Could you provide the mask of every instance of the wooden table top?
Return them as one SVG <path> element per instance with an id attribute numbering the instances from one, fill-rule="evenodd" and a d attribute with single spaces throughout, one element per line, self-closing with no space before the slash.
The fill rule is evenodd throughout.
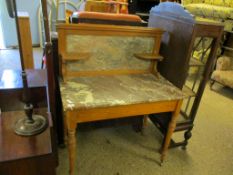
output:
<path id="1" fill-rule="evenodd" d="M 40 114 L 46 117 L 48 117 L 50 127 L 48 127 L 45 131 L 38 135 L 27 137 L 19 136 L 15 134 L 13 128 L 16 121 L 24 116 L 24 111 L 20 111 L 4 112 L 0 114 L 0 162 L 3 162 L 10 161 L 38 156 L 46 155 L 52 153 L 51 135 L 50 130 L 51 124 L 52 124 L 50 115 L 48 115 L 46 107 L 42 109 L 39 109 L 34 112 L 36 114 Z"/>
<path id="2" fill-rule="evenodd" d="M 23 87 L 21 74 L 21 70 L 16 70 L 6 69 L 8 70 L 4 70 L 2 75 L 0 78 L 0 90 L 3 89 L 14 89 L 21 88 Z M 26 70 L 27 74 L 27 78 L 29 87 L 41 87 L 46 86 L 47 80 L 47 74 L 45 69 L 30 69 Z"/>

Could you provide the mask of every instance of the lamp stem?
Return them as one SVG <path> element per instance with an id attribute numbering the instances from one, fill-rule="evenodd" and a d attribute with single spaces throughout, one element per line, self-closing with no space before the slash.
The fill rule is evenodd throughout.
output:
<path id="1" fill-rule="evenodd" d="M 19 49 L 21 64 L 22 71 L 25 71 L 25 69 L 23 57 L 22 45 L 21 38 L 19 27 L 18 16 L 17 9 L 16 0 L 13 0 L 13 4 L 15 16 L 15 20 L 16 26 L 17 34 Z"/>
<path id="2" fill-rule="evenodd" d="M 41 0 L 42 10 L 44 22 L 45 36 L 46 43 L 49 43 L 50 41 L 50 37 L 49 26 L 49 22 L 47 10 L 47 1 L 45 0 Z"/>

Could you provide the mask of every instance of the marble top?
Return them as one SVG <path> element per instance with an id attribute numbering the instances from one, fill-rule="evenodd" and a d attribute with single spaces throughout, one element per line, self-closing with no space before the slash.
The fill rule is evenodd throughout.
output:
<path id="1" fill-rule="evenodd" d="M 173 85 L 168 81 L 160 75 L 156 76 L 152 74 L 136 74 L 132 75 L 122 75 L 106 76 L 84 77 L 79 77 L 68 79 L 65 83 L 63 82 L 60 83 L 60 89 L 62 98 L 63 108 L 65 111 L 70 110 L 88 108 L 108 107 L 112 106 L 127 105 L 144 103 L 153 102 L 164 101 L 177 100 L 185 98 L 185 94 L 179 89 Z"/>

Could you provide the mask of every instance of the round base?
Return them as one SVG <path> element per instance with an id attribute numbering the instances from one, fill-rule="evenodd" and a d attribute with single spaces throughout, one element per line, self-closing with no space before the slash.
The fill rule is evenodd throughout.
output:
<path id="1" fill-rule="evenodd" d="M 23 118 L 17 121 L 14 128 L 16 134 L 23 136 L 30 136 L 38 134 L 44 131 L 47 127 L 47 121 L 43 116 L 37 115 L 33 115 L 32 117 L 34 121 L 35 122 L 31 122 L 27 119 L 29 118 Z"/>

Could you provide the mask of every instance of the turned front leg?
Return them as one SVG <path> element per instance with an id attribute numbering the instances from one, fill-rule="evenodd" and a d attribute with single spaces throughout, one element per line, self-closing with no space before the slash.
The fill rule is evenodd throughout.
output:
<path id="1" fill-rule="evenodd" d="M 176 126 L 176 122 L 179 115 L 181 106 L 182 104 L 182 100 L 181 100 L 177 102 L 176 108 L 174 112 L 172 113 L 171 122 L 170 120 L 168 128 L 165 138 L 164 143 L 162 149 L 161 156 L 160 160 L 161 158 L 161 164 L 162 164 L 166 155 L 168 148 L 170 144 L 171 138 Z"/>
<path id="2" fill-rule="evenodd" d="M 64 139 L 63 137 L 64 143 L 64 145 L 67 146 L 68 140 L 68 135 L 67 122 L 66 116 L 64 116 L 63 123 L 63 131 L 64 137 L 63 135 Z"/>
<path id="3" fill-rule="evenodd" d="M 75 174 L 75 170 L 76 154 L 76 127 L 77 123 L 73 120 L 74 115 L 73 117 L 72 112 L 67 112 L 66 117 L 66 123 L 65 123 L 67 127 L 65 128 L 67 128 L 68 142 L 69 161 L 69 173 L 70 175 L 74 175 Z"/>
<path id="4" fill-rule="evenodd" d="M 70 175 L 74 175 L 75 173 L 75 169 L 76 153 L 76 129 L 68 129 L 68 141 L 69 157 L 69 173 Z"/>

